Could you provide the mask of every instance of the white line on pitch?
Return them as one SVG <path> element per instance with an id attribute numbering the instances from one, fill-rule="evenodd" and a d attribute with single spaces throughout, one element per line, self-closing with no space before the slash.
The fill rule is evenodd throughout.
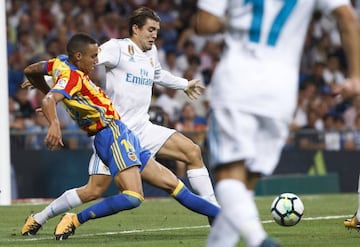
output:
<path id="1" fill-rule="evenodd" d="M 155 232 L 168 231 L 181 230 L 194 229 L 209 228 L 209 225 L 199 225 L 201 226 L 197 226 L 175 227 L 163 228 L 145 229 L 141 229 L 129 230 L 113 232 L 94 233 L 90 234 L 77 234 L 73 237 L 80 238 L 95 236 L 103 236 L 108 235 L 127 234 L 136 233 L 151 232 Z M 353 215 L 340 215 L 336 216 L 328 216 L 310 217 L 302 218 L 302 220 L 307 221 L 324 220 L 337 219 L 350 217 Z M 55 238 L 53 237 L 25 237 L 27 238 L 19 239 L 9 239 L 8 242 L 30 241 L 49 240 L 51 240 Z M 261 222 L 264 224 L 267 224 L 275 222 L 272 220 L 266 220 Z"/>

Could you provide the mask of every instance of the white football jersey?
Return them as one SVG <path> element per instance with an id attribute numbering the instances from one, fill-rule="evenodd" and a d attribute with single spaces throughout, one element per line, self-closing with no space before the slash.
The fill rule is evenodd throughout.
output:
<path id="1" fill-rule="evenodd" d="M 155 45 L 148 51 L 144 52 L 131 40 L 126 38 L 124 39 L 112 39 L 101 45 L 98 57 L 99 61 L 98 65 L 105 65 L 106 71 L 106 81 L 104 89 L 107 94 L 112 100 L 113 104 L 128 128 L 136 132 L 140 128 L 149 120 L 148 110 L 151 103 L 152 91 L 153 83 L 158 83 L 164 86 L 179 89 L 185 89 L 188 84 L 187 80 L 177 77 L 162 69 L 158 59 L 158 54 Z"/>
<path id="2" fill-rule="evenodd" d="M 231 106 L 252 113 L 290 121 L 296 105 L 300 61 L 305 35 L 314 10 L 318 9 L 327 14 L 341 5 L 350 4 L 348 0 L 221 0 L 198 0 L 199 8 L 220 17 L 226 17 L 227 27 L 225 35 L 226 46 L 221 59 L 212 78 L 211 89 L 212 95 L 210 96 L 212 107 Z"/>

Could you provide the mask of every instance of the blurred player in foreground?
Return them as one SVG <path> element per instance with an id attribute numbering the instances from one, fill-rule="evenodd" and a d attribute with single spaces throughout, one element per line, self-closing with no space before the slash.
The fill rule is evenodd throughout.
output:
<path id="1" fill-rule="evenodd" d="M 356 212 L 353 217 L 350 218 L 345 220 L 344 222 L 344 226 L 349 229 L 355 229 L 359 231 L 360 231 L 360 175 L 359 173 L 358 190 L 358 208 Z"/>
<path id="2" fill-rule="evenodd" d="M 275 0 L 243 1 L 229 0 L 225 1 L 209 0 L 198 0 L 197 31 L 201 34 L 224 32 L 226 45 L 219 63 L 213 75 L 211 85 L 211 111 L 209 131 L 209 138 L 211 165 L 215 172 L 216 180 L 215 193 L 222 209 L 214 223 L 207 241 L 207 247 L 224 247 L 235 246 L 240 238 L 244 239 L 247 246 L 280 246 L 277 242 L 268 236 L 260 221 L 254 198 L 254 188 L 261 175 L 270 175 L 274 170 L 288 134 L 288 129 L 297 101 L 299 66 L 305 36 L 313 13 L 317 9 L 326 14 L 333 14 L 338 24 L 349 67 L 347 81 L 340 87 L 333 90 L 345 97 L 360 93 L 360 44 L 358 20 L 349 0 L 297 0 L 279 1 Z"/>
<path id="3" fill-rule="evenodd" d="M 99 218 L 118 213 L 120 211 L 138 207 L 144 199 L 141 180 L 141 176 L 148 182 L 167 191 L 177 200 L 186 207 L 194 211 L 214 218 L 220 212 L 218 207 L 202 198 L 190 192 L 182 182 L 178 180 L 174 174 L 153 159 L 149 150 L 141 147 L 138 139 L 126 126 L 121 120 L 112 103 L 105 93 L 89 79 L 88 73 L 92 71 L 98 60 L 98 46 L 95 40 L 85 34 L 76 34 L 69 41 L 67 47 L 68 56 L 61 56 L 42 62 L 29 65 L 25 70 L 25 74 L 32 85 L 47 94 L 42 101 L 42 110 L 49 122 L 49 127 L 45 142 L 49 150 L 56 150 L 63 146 L 61 131 L 55 107 L 59 100 L 63 102 L 72 118 L 77 122 L 80 128 L 87 132 L 89 136 L 94 136 L 94 147 L 98 156 L 105 164 L 121 193 L 107 198 L 89 207 L 77 214 L 65 214 L 55 230 L 55 236 L 57 240 L 65 239 L 74 233 L 77 227 L 89 220 Z M 36 234 L 42 224 L 35 217 L 30 215 L 21 231 L 22 235 L 29 235 Z M 45 211 L 54 214 L 60 212 L 56 205 L 67 209 L 73 205 L 64 205 L 69 202 L 65 200 L 62 204 L 50 204 Z M 55 85 L 50 89 L 44 79 L 44 75 L 52 75 Z M 81 194 L 76 194 L 77 204 L 81 203 Z M 65 193 L 64 198 L 73 196 L 73 194 Z"/>

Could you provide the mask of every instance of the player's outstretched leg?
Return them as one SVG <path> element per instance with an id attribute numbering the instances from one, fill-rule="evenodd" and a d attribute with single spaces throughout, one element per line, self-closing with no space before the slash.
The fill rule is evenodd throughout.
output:
<path id="1" fill-rule="evenodd" d="M 63 216 L 58 224 L 55 229 L 54 234 L 56 240 L 64 240 L 75 233 L 76 228 L 87 221 L 93 219 L 101 218 L 107 216 L 118 213 L 119 211 L 128 210 L 139 206 L 144 199 L 141 195 L 133 191 L 124 191 L 123 193 L 109 197 L 85 209 L 76 215 L 68 213 Z"/>
<path id="2" fill-rule="evenodd" d="M 184 162 L 187 166 L 187 175 L 191 186 L 193 190 L 203 198 L 213 203 L 218 205 L 214 192 L 213 186 L 210 178 L 208 170 L 205 165 L 203 161 L 200 147 L 191 140 L 179 132 L 175 132 L 174 134 L 170 136 L 168 140 L 164 143 L 163 147 L 159 150 L 158 155 L 171 158 L 177 160 Z"/>
<path id="3" fill-rule="evenodd" d="M 143 180 L 150 184 L 163 190 L 167 192 L 173 197 L 181 204 L 187 208 L 193 211 L 203 215 L 207 216 L 211 219 L 218 215 L 220 209 L 218 205 L 207 200 L 202 197 L 195 194 L 190 191 L 170 170 L 153 159 L 152 158 L 147 164 L 141 174 Z"/>
<path id="4" fill-rule="evenodd" d="M 34 235 L 38 232 L 41 227 L 50 219 L 54 217 L 62 214 L 82 204 L 99 198 L 108 187 L 112 180 L 111 176 L 100 174 L 90 175 L 87 184 L 81 187 L 67 190 L 61 196 L 54 200 L 41 211 L 37 213 L 30 215 L 26 218 L 25 223 L 21 229 L 21 233 L 23 236 Z"/>
<path id="5" fill-rule="evenodd" d="M 75 189 L 71 189 L 66 191 L 59 197 L 53 201 L 46 207 L 41 211 L 35 214 L 28 216 L 21 230 L 21 234 L 24 236 L 37 234 L 38 230 L 45 224 L 47 220 L 51 218 L 61 214 L 69 210 L 82 204 L 82 203 Z"/>
<path id="6" fill-rule="evenodd" d="M 175 189 L 171 194 L 174 198 L 184 206 L 189 209 L 195 212 L 208 216 L 209 220 L 209 223 L 212 224 L 213 219 L 219 214 L 220 210 L 220 208 L 216 205 L 200 197 L 193 193 L 180 181 Z"/>

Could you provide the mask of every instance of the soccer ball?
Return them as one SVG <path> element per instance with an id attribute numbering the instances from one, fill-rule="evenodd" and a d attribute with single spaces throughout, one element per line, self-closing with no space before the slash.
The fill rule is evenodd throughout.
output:
<path id="1" fill-rule="evenodd" d="M 294 226 L 300 221 L 304 211 L 304 206 L 300 198 L 296 195 L 292 193 L 282 193 L 282 194 L 276 197 L 272 203 L 271 208 L 271 214 L 276 223 L 277 223 L 282 226 Z"/>

